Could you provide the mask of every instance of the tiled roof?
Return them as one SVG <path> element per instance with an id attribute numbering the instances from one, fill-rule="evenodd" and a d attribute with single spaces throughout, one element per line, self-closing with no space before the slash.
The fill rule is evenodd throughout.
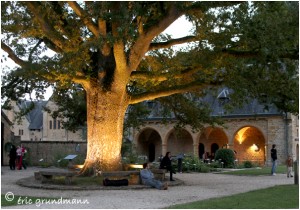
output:
<path id="1" fill-rule="evenodd" d="M 34 108 L 25 116 L 29 123 L 30 123 L 28 129 L 32 130 L 41 129 L 43 126 L 43 107 L 46 105 L 47 101 L 34 101 Z M 20 108 L 29 108 L 32 102 L 30 101 L 22 101 L 22 102 L 18 104 Z"/>
<path id="2" fill-rule="evenodd" d="M 208 104 L 211 109 L 211 116 L 219 116 L 231 118 L 231 117 L 254 116 L 258 116 L 258 115 L 262 116 L 281 115 L 280 111 L 275 105 L 269 104 L 260 104 L 257 99 L 253 99 L 246 103 L 240 108 L 235 108 L 232 110 L 227 110 L 223 107 L 226 103 L 230 102 L 230 90 L 226 89 L 220 89 L 217 95 L 211 94 L 206 95 L 204 98 L 198 99 L 203 102 Z M 148 101 L 148 107 L 150 108 L 151 112 L 148 119 L 157 119 L 162 118 L 160 111 L 160 106 L 157 102 Z M 174 114 L 169 118 L 174 118 Z"/>
<path id="3" fill-rule="evenodd" d="M 242 107 L 236 108 L 232 110 L 225 110 L 224 105 L 230 101 L 230 97 L 229 92 L 227 89 L 222 89 L 224 90 L 221 90 L 218 96 L 214 97 L 213 95 L 209 95 L 204 98 L 204 101 L 208 103 L 211 107 L 212 111 L 211 115 L 214 116 L 220 116 L 220 115 L 228 117 L 239 116 L 261 115 L 276 115 L 281 114 L 280 112 L 275 105 L 269 104 L 260 104 L 257 99 L 252 99 L 247 102 L 248 103 L 245 102 Z"/>

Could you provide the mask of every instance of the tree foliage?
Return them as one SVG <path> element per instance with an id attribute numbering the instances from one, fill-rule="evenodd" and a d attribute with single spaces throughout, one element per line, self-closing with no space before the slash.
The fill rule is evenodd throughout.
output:
<path id="1" fill-rule="evenodd" d="M 135 1 L 131 2 L 101 1 L 92 2 L 40 1 L 1 1 L 1 48 L 19 66 L 2 76 L 2 98 L 6 100 L 4 106 L 9 103 L 9 99 L 16 100 L 36 91 L 36 98 L 41 99 L 46 87 L 53 87 L 58 102 L 65 98 L 63 107 L 67 110 L 73 106 L 68 106 L 74 98 L 86 98 L 88 131 L 88 138 L 99 138 L 94 134 L 99 132 L 99 125 L 105 133 L 105 127 L 100 126 L 104 123 L 111 122 L 112 112 L 119 113 L 118 118 L 124 117 L 127 106 L 137 104 L 146 100 L 159 100 L 182 121 L 178 125 L 192 124 L 194 129 L 201 127 L 201 123 L 213 122 L 207 117 L 209 112 L 204 104 L 198 103 L 201 108 L 196 108 L 193 97 L 186 97 L 188 92 L 202 96 L 214 89 L 226 86 L 234 91 L 230 97 L 232 105 L 239 105 L 252 98 L 274 104 L 285 112 L 298 113 L 298 104 L 299 8 L 298 2 L 247 2 L 229 1 L 145 2 Z M 162 32 L 182 15 L 195 26 L 191 34 L 177 39 Z M 188 43 L 190 44 L 180 50 L 174 50 L 173 45 Z M 123 129 L 123 124 L 115 123 L 116 129 Z M 69 110 L 64 113 L 69 117 L 74 111 Z M 77 103 L 84 109 L 84 103 Z M 82 90 L 85 93 L 74 93 Z M 75 120 L 81 120 L 78 115 Z M 109 103 L 110 109 L 106 108 Z"/>
<path id="2" fill-rule="evenodd" d="M 297 112 L 293 104 L 297 105 L 297 84 L 298 72 L 296 67 L 298 58 L 298 2 L 255 2 L 251 3 L 217 2 L 101 2 L 72 3 L 62 2 L 1 2 L 2 6 L 1 18 L 2 34 L 2 49 L 7 52 L 10 58 L 20 65 L 17 70 L 3 76 L 3 96 L 8 97 L 15 100 L 35 90 L 38 98 L 42 97 L 44 89 L 51 85 L 55 88 L 70 88 L 74 83 L 93 78 L 101 78 L 100 85 L 108 91 L 115 76 L 113 68 L 117 65 L 115 53 L 110 50 L 116 42 L 123 42 L 126 59 L 133 58 L 133 48 L 141 37 L 141 30 L 150 33 L 157 24 L 163 24 L 162 19 L 170 19 L 168 25 L 184 14 L 195 26 L 194 36 L 188 36 L 181 39 L 172 39 L 170 35 L 154 36 L 145 52 L 150 50 L 147 56 L 139 59 L 134 66 L 136 70 L 131 73 L 131 78 L 128 84 L 128 93 L 139 101 L 143 100 L 142 95 L 152 98 L 161 97 L 158 93 L 165 89 L 170 91 L 164 95 L 171 94 L 179 89 L 191 90 L 193 86 L 203 88 L 217 84 L 225 84 L 234 89 L 239 98 L 246 98 L 241 96 L 259 97 L 261 93 L 267 94 L 278 107 L 288 111 Z M 196 41 L 190 51 L 178 52 L 171 50 L 158 50 L 168 48 L 175 44 Z M 151 93 L 156 96 L 151 97 Z"/>

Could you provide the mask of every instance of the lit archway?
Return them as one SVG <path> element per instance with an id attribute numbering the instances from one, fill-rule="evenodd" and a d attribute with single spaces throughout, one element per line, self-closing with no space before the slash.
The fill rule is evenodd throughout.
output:
<path id="1" fill-rule="evenodd" d="M 137 151 L 139 155 L 145 155 L 149 158 L 148 159 L 150 162 L 157 161 L 158 157 L 162 154 L 162 141 L 160 136 L 158 132 L 153 129 L 149 128 L 147 128 L 142 131 L 139 136 L 138 139 Z"/>
<path id="2" fill-rule="evenodd" d="M 246 161 L 250 161 L 257 164 L 262 165 L 264 165 L 266 160 L 265 153 L 265 139 L 262 133 L 259 129 L 256 128 L 251 126 L 247 126 L 242 128 L 237 131 L 234 140 L 234 149 L 236 153 L 236 159 L 240 162 L 238 163 L 242 163 Z"/>

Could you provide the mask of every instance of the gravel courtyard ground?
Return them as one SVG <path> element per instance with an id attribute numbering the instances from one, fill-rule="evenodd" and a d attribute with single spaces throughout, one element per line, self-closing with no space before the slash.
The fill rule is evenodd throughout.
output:
<path id="1" fill-rule="evenodd" d="M 206 173 L 189 173 L 175 174 L 174 178 L 182 180 L 185 184 L 178 186 L 170 186 L 168 190 L 144 189 L 110 190 L 55 190 L 37 189 L 22 187 L 15 183 L 22 178 L 33 176 L 34 172 L 42 169 L 30 166 L 27 170 L 15 171 L 9 170 L 9 167 L 1 167 L 1 194 L 5 194 L 9 200 L 15 195 L 21 195 L 23 200 L 18 202 L 28 203 L 33 202 L 26 196 L 64 198 L 60 202 L 51 204 L 51 200 L 41 200 L 38 202 L 27 205 L 21 205 L 9 207 L 1 207 L 7 209 L 157 209 L 167 207 L 171 205 L 201 200 L 211 198 L 220 197 L 271 187 L 277 185 L 294 184 L 294 179 L 286 177 L 286 174 L 278 174 L 275 176 L 236 176 L 220 174 Z"/>

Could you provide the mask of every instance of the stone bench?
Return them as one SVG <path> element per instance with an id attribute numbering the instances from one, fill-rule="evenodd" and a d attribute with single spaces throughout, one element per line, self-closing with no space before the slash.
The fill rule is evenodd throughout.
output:
<path id="1" fill-rule="evenodd" d="M 167 170 L 165 169 L 150 169 L 151 171 L 154 175 L 155 179 L 157 179 L 161 181 L 164 181 L 165 179 L 165 175 L 167 172 Z"/>
<path id="2" fill-rule="evenodd" d="M 35 173 L 35 178 L 37 179 L 41 179 L 42 183 L 48 182 L 49 181 L 53 179 L 53 177 L 65 177 L 65 183 L 69 185 L 70 184 L 72 183 L 72 179 L 73 177 L 78 175 L 78 173 L 77 172 L 65 171 L 57 171 L 53 170 L 53 171 L 48 170 L 46 171 L 40 171 Z"/>
<path id="3" fill-rule="evenodd" d="M 107 172 L 102 172 L 101 175 L 103 178 L 103 179 L 118 180 L 123 179 L 127 179 L 130 185 L 140 184 L 140 180 L 139 175 L 140 177 L 140 172 L 138 171 L 105 171 Z"/>
<path id="4" fill-rule="evenodd" d="M 128 179 L 129 184 L 132 185 L 137 185 L 142 184 L 141 178 L 140 175 L 140 171 L 135 170 L 130 171 L 116 171 L 102 172 L 101 174 L 104 180 L 105 179 L 107 178 L 113 180 Z M 168 171 L 164 169 L 150 169 L 154 175 L 155 179 L 157 179 L 161 181 L 164 181 L 165 179 L 165 173 Z"/>

